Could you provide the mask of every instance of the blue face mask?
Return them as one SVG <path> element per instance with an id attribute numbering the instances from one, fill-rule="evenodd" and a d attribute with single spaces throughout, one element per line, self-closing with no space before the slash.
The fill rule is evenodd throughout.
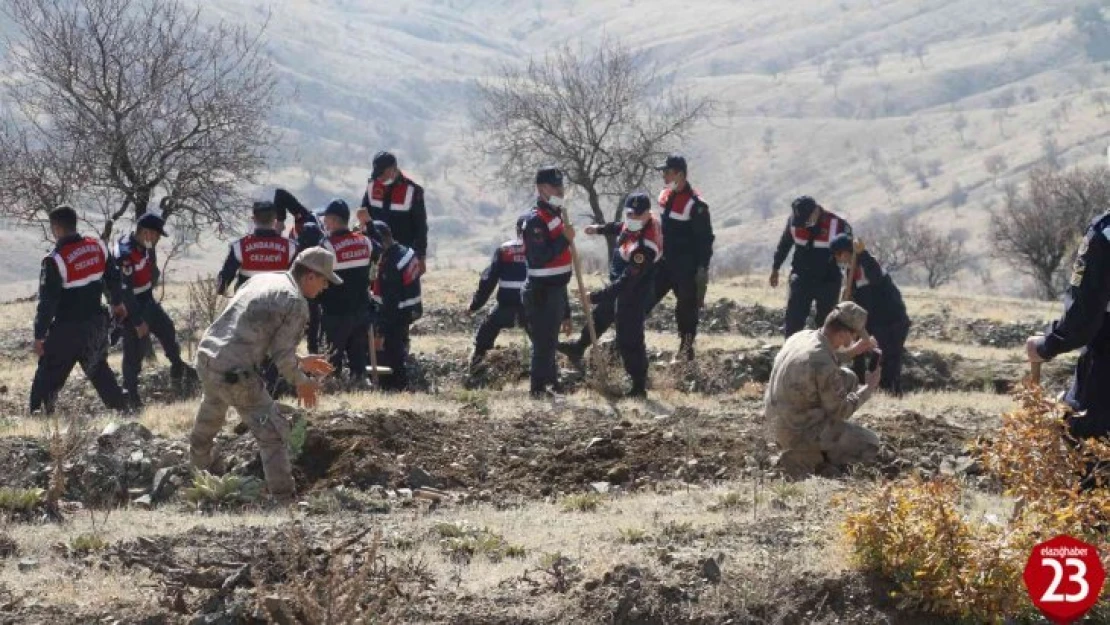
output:
<path id="1" fill-rule="evenodd" d="M 624 221 L 624 225 L 626 229 L 632 232 L 638 232 L 642 230 L 644 226 L 644 222 L 626 214 Z"/>

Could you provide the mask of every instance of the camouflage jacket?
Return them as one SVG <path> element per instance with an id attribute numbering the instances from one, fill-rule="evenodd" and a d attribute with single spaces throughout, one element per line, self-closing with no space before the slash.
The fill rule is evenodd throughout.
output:
<path id="1" fill-rule="evenodd" d="M 855 374 L 840 366 L 836 351 L 819 330 L 800 331 L 788 339 L 776 357 L 765 395 L 766 427 L 779 444 L 789 447 L 805 441 L 815 441 L 827 425 L 848 419 L 871 395 L 870 389 L 861 389 Z"/>
<path id="2" fill-rule="evenodd" d="M 272 359 L 283 377 L 293 385 L 309 381 L 300 368 L 296 352 L 309 318 L 308 304 L 290 272 L 258 275 L 246 282 L 211 326 L 207 329 L 198 346 L 198 353 L 208 357 L 210 370 L 221 373 L 245 370 L 258 371 L 267 355 Z"/>

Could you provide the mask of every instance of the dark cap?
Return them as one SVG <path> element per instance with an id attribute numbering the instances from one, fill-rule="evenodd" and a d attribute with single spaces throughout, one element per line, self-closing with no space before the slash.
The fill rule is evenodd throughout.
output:
<path id="1" fill-rule="evenodd" d="M 162 236 L 169 236 L 165 228 L 165 220 L 159 215 L 151 213 L 147 213 L 140 217 L 137 223 L 137 227 L 140 228 L 156 231 Z"/>
<path id="2" fill-rule="evenodd" d="M 843 233 L 834 238 L 830 243 L 830 251 L 834 254 L 842 252 L 850 252 L 853 248 L 853 238 L 851 234 Z"/>
<path id="3" fill-rule="evenodd" d="M 373 157 L 371 178 L 376 179 L 384 173 L 388 169 L 392 167 L 396 167 L 398 163 L 396 158 L 392 153 L 385 151 L 380 151 Z"/>
<path id="4" fill-rule="evenodd" d="M 631 210 L 634 214 L 639 216 L 651 209 L 651 200 L 647 194 L 641 192 L 637 192 L 628 195 L 625 200 L 624 207 L 627 210 Z"/>
<path id="5" fill-rule="evenodd" d="M 564 183 L 563 176 L 563 172 L 558 168 L 554 166 L 543 166 L 538 169 L 535 178 L 535 184 L 548 184 L 553 186 L 562 187 Z"/>
<path id="6" fill-rule="evenodd" d="M 517 231 L 523 231 L 527 222 L 530 217 L 530 213 L 523 213 L 517 216 L 516 223 L 516 227 Z"/>
<path id="7" fill-rule="evenodd" d="M 812 214 L 818 207 L 816 202 L 811 196 L 799 196 L 792 202 L 791 207 L 793 215 L 792 224 L 797 227 L 804 226 Z"/>
<path id="8" fill-rule="evenodd" d="M 345 201 L 341 199 L 334 199 L 324 208 L 323 215 L 325 216 L 332 215 L 346 222 L 350 221 L 350 211 L 349 207 Z"/>
<path id="9" fill-rule="evenodd" d="M 67 205 L 60 205 L 50 211 L 49 218 L 50 223 L 59 225 L 66 228 L 75 228 L 78 221 L 78 217 L 76 211 L 71 207 Z"/>
<path id="10" fill-rule="evenodd" d="M 378 220 L 374 220 L 372 223 L 372 230 L 373 238 L 379 241 L 386 236 L 393 237 L 391 227 L 386 222 Z"/>
<path id="11" fill-rule="evenodd" d="M 257 217 L 261 214 L 268 213 L 276 216 L 277 210 L 276 206 L 273 202 L 267 201 L 255 201 L 252 205 L 252 214 Z"/>
<path id="12" fill-rule="evenodd" d="M 664 162 L 656 166 L 656 171 L 672 170 L 684 173 L 687 173 L 687 163 L 685 157 L 679 154 L 672 154 L 667 156 Z"/>

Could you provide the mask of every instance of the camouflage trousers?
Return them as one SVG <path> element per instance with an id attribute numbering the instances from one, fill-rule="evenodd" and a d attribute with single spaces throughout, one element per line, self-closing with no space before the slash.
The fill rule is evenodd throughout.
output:
<path id="1" fill-rule="evenodd" d="M 779 435 L 778 442 L 783 451 L 777 466 L 787 475 L 793 477 L 801 477 L 815 473 L 825 463 L 840 467 L 848 465 L 873 461 L 877 455 L 880 443 L 879 435 L 864 427 L 843 421 L 839 421 L 825 426 L 817 437 L 800 439 Z"/>
<path id="2" fill-rule="evenodd" d="M 275 499 L 287 499 L 293 496 L 295 487 L 287 447 L 290 425 L 286 417 L 280 414 L 278 407 L 266 390 L 263 377 L 255 372 L 244 373 L 237 382 L 229 383 L 225 378 L 225 372 L 210 369 L 208 357 L 198 354 L 196 370 L 202 386 L 203 394 L 190 437 L 191 462 L 195 469 L 207 470 L 213 463 L 212 451 L 214 439 L 225 423 L 228 408 L 234 408 L 256 439 L 259 445 L 263 469 L 269 491 Z"/>

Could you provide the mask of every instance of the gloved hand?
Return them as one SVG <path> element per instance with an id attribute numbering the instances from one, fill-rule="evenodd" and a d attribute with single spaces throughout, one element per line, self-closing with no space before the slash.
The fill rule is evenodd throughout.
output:
<path id="1" fill-rule="evenodd" d="M 698 302 L 699 306 L 704 306 L 708 283 L 708 267 L 701 267 L 697 269 L 695 276 L 695 282 Z"/>

